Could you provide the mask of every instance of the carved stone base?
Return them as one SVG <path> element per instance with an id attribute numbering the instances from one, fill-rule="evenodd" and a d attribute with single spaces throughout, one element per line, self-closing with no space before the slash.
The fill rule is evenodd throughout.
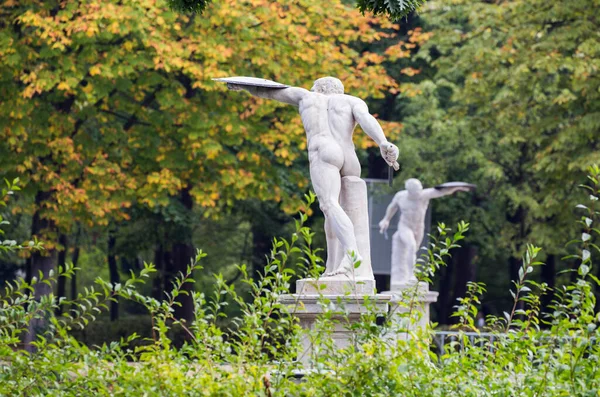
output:
<path id="1" fill-rule="evenodd" d="M 335 322 L 332 335 L 335 347 L 341 349 L 352 345 L 355 341 L 356 335 L 349 329 L 348 322 L 352 324 L 358 322 L 362 314 L 370 310 L 374 310 L 383 314 L 387 313 L 391 295 L 374 295 L 374 280 L 360 280 L 356 283 L 340 277 L 335 277 L 316 280 L 312 279 L 298 280 L 296 285 L 298 293 L 291 295 L 285 295 L 280 298 L 280 302 L 288 307 L 291 313 L 298 318 L 302 327 L 306 330 L 314 330 L 318 317 L 327 311 L 331 311 L 331 304 L 340 308 L 340 314 L 333 315 L 333 320 L 341 320 Z M 297 360 L 308 366 L 312 362 L 315 349 L 313 349 L 314 342 L 308 335 L 304 333 L 300 350 Z"/>
<path id="2" fill-rule="evenodd" d="M 325 277 L 317 279 L 301 279 L 296 282 L 296 290 L 298 295 L 344 295 L 348 294 L 359 295 L 374 295 L 375 291 L 375 281 L 371 279 L 362 279 L 358 278 L 353 280 L 346 276 L 339 276 Z"/>

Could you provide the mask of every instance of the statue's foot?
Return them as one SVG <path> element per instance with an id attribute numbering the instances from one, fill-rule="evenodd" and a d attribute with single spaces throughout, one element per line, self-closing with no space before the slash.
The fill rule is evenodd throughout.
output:
<path id="1" fill-rule="evenodd" d="M 354 258 L 352 258 L 348 255 L 345 255 L 342 261 L 338 267 L 334 270 L 329 272 L 324 273 L 322 277 L 329 277 L 341 275 L 351 276 L 354 268 L 354 263 L 362 261 L 362 258 L 358 255 L 354 255 Z"/>
<path id="2" fill-rule="evenodd" d="M 341 275 L 351 275 L 351 269 L 344 267 L 342 269 L 341 265 L 338 269 L 333 271 L 329 272 L 323 274 L 322 277 L 329 277 Z"/>

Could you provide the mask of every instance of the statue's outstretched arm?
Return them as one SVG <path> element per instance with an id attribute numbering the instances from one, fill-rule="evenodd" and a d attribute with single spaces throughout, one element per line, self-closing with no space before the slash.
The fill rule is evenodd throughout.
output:
<path id="1" fill-rule="evenodd" d="M 361 127 L 365 133 L 375 141 L 380 148 L 382 156 L 389 166 L 393 166 L 395 170 L 399 170 L 399 165 L 397 161 L 399 151 L 396 145 L 388 142 L 380 125 L 376 119 L 369 112 L 367 105 L 363 101 L 356 98 L 356 102 L 353 106 L 353 115 L 356 121 Z"/>
<path id="2" fill-rule="evenodd" d="M 278 88 L 259 87 L 242 85 L 228 83 L 228 88 L 232 90 L 243 90 L 247 91 L 252 95 L 266 99 L 270 99 L 295 106 L 299 106 L 300 101 L 309 91 L 303 88 L 298 87 Z"/>
<path id="3" fill-rule="evenodd" d="M 437 198 L 453 194 L 458 191 L 463 191 L 468 192 L 470 189 L 467 187 L 447 187 L 445 188 L 428 188 L 423 190 L 422 195 L 424 198 L 431 199 Z"/>

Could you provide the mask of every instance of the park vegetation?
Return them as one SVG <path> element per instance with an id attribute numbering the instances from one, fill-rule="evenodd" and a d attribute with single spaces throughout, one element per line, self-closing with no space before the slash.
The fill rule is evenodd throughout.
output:
<path id="1" fill-rule="evenodd" d="M 161 301 L 142 294 L 135 288 L 157 269 L 149 264 L 124 283 L 113 285 L 100 278 L 74 300 L 60 300 L 52 293 L 37 301 L 32 293 L 36 284 L 56 282 L 56 275 L 34 277 L 31 284 L 21 279 L 7 284 L 0 306 L 0 382 L 6 395 L 142 395 L 295 396 L 334 395 L 361 396 L 527 395 L 532 396 L 560 395 L 579 396 L 596 394 L 600 388 L 598 326 L 600 319 L 593 290 L 600 282 L 592 273 L 591 251 L 598 253 L 599 223 L 600 167 L 590 168 L 589 201 L 579 205 L 581 237 L 572 241 L 574 256 L 580 264 L 571 283 L 555 291 L 550 312 L 542 312 L 540 302 L 549 287 L 530 278 L 535 268 L 543 265 L 538 259 L 541 248 L 528 245 L 511 292 L 514 308 L 500 317 L 488 316 L 486 326 L 494 338 L 480 334 L 475 324 L 480 298 L 485 289 L 483 283 L 469 283 L 467 295 L 460 299 L 453 315 L 459 320 L 452 341 L 436 353 L 431 350 L 432 329 L 414 328 L 420 313 L 414 309 L 417 291 L 409 292 L 401 310 L 384 314 L 383 326 L 376 323 L 381 314 L 367 303 L 365 312 L 359 323 L 350 323 L 345 313 L 344 301 L 320 297 L 325 311 L 313 330 L 302 329 L 293 316 L 296 306 L 283 306 L 278 298 L 289 292 L 291 279 L 297 274 L 316 276 L 323 270 L 322 261 L 312 247 L 313 234 L 306 225 L 307 215 L 300 212 L 291 239 L 275 239 L 265 274 L 258 280 L 252 280 L 245 266 L 240 267 L 243 283 L 250 287 L 249 299 L 245 298 L 219 274 L 215 276 L 216 290 L 211 296 L 193 292 L 195 319 L 192 323 L 179 322 L 174 316 L 175 301 L 194 270 L 200 270 L 204 253 L 199 250 L 185 273 L 176 277 L 171 291 Z M 136 334 L 89 349 L 72 336 L 72 328 L 85 328 L 117 296 L 137 302 L 148 311 L 153 321 L 152 336 L 140 342 Z M 419 278 L 429 280 L 464 238 L 470 225 L 460 222 L 455 233 L 441 224 L 433 235 L 428 255 L 423 258 Z M 47 323 L 32 344 L 36 348 L 32 353 L 16 348 L 31 322 L 42 319 Z M 331 333 L 337 323 L 351 328 L 354 336 L 353 345 L 343 349 L 335 348 Z M 299 338 L 307 333 L 313 347 L 310 371 L 298 364 Z M 181 347 L 175 348 L 170 331 L 180 326 L 189 337 Z M 229 317 L 224 309 L 231 304 L 238 307 L 241 315 Z M 71 277 L 75 268 L 68 266 L 59 270 L 59 276 Z M 465 331 L 476 331 L 478 336 L 471 340 Z M 65 308 L 61 316 L 54 315 L 61 305 Z M 228 326 L 222 327 L 222 319 L 229 319 Z M 308 196 L 309 205 L 315 196 Z"/>
<path id="2" fill-rule="evenodd" d="M 388 395 L 392 394 L 439 395 L 582 395 L 597 392 L 599 267 L 591 265 L 598 256 L 598 164 L 600 160 L 600 45 L 597 0 L 563 2 L 535 0 L 487 1 L 456 0 L 400 1 L 161 1 L 10 1 L 0 3 L 0 175 L 4 182 L 0 199 L 0 284 L 6 287 L 0 310 L 0 395 L 156 394 L 271 394 Z M 394 179 L 393 191 L 401 189 L 406 178 L 418 177 L 426 187 L 455 179 L 477 184 L 475 193 L 441 201 L 432 207 L 434 223 L 444 223 L 432 236 L 446 245 L 433 247 L 422 274 L 441 295 L 431 314 L 438 326 L 457 330 L 456 344 L 441 353 L 430 352 L 432 329 L 393 344 L 385 338 L 394 325 L 376 326 L 374 311 L 357 326 L 357 346 L 335 353 L 327 329 L 338 308 L 335 304 L 315 340 L 325 351 L 301 384 L 294 381 L 294 359 L 302 331 L 276 299 L 298 278 L 318 271 L 324 242 L 321 213 L 310 199 L 305 136 L 296 109 L 245 95 L 231 95 L 211 78 L 235 75 L 257 76 L 308 88 L 314 79 L 328 74 L 341 78 L 348 93 L 365 98 L 390 140 L 400 147 L 401 172 Z M 385 178 L 387 170 L 371 140 L 359 131 L 354 140 L 366 177 Z M 460 331 L 474 331 L 480 317 L 488 317 L 487 330 L 503 335 L 492 344 L 481 338 L 474 346 Z M 400 4 L 421 8 L 397 21 L 385 9 Z M 178 4 L 201 4 L 200 13 L 182 12 Z M 462 225 L 456 237 L 443 225 Z"/>

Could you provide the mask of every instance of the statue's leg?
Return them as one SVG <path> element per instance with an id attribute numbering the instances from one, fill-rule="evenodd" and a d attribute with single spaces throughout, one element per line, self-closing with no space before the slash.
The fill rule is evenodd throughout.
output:
<path id="1" fill-rule="evenodd" d="M 416 260 L 417 244 L 415 240 L 413 232 L 409 228 L 399 225 L 399 229 L 394 235 L 392 241 L 391 283 L 391 288 L 397 287 L 412 281 L 415 280 L 414 271 L 414 267 Z"/>
<path id="2" fill-rule="evenodd" d="M 392 239 L 391 264 L 391 268 L 390 285 L 393 286 L 400 283 L 405 277 L 405 271 L 401 265 L 403 261 L 402 255 L 404 251 L 403 243 L 401 238 L 401 234 L 400 229 L 393 234 Z"/>
<path id="3" fill-rule="evenodd" d="M 334 271 L 341 259 L 339 256 L 340 254 L 339 250 L 340 244 L 331 225 L 331 223 L 326 216 L 325 221 L 325 228 L 327 251 L 326 250 L 327 257 L 325 273 L 330 273 Z"/>
<path id="4" fill-rule="evenodd" d="M 341 189 L 341 178 L 339 168 L 332 164 L 321 160 L 320 158 L 316 158 L 311 162 L 310 169 L 311 181 L 319 202 L 320 207 L 324 214 L 327 221 L 343 248 L 345 254 L 338 267 L 327 273 L 325 275 L 345 274 L 351 272 L 353 268 L 349 252 L 354 252 L 358 260 L 361 260 L 358 250 L 352 222 L 338 202 Z"/>
<path id="5" fill-rule="evenodd" d="M 408 243 L 407 242 L 406 257 L 407 255 L 406 262 L 407 266 L 406 268 L 407 272 L 406 276 L 408 282 L 416 281 L 415 271 L 415 267 L 417 259 L 418 246 L 420 242 L 417 242 L 413 233 L 413 235 L 407 237 Z"/>
<path id="6" fill-rule="evenodd" d="M 421 247 L 423 242 L 424 232 L 423 228 L 420 229 L 414 232 L 415 239 L 417 246 L 416 248 L 417 252 L 419 251 Z"/>

